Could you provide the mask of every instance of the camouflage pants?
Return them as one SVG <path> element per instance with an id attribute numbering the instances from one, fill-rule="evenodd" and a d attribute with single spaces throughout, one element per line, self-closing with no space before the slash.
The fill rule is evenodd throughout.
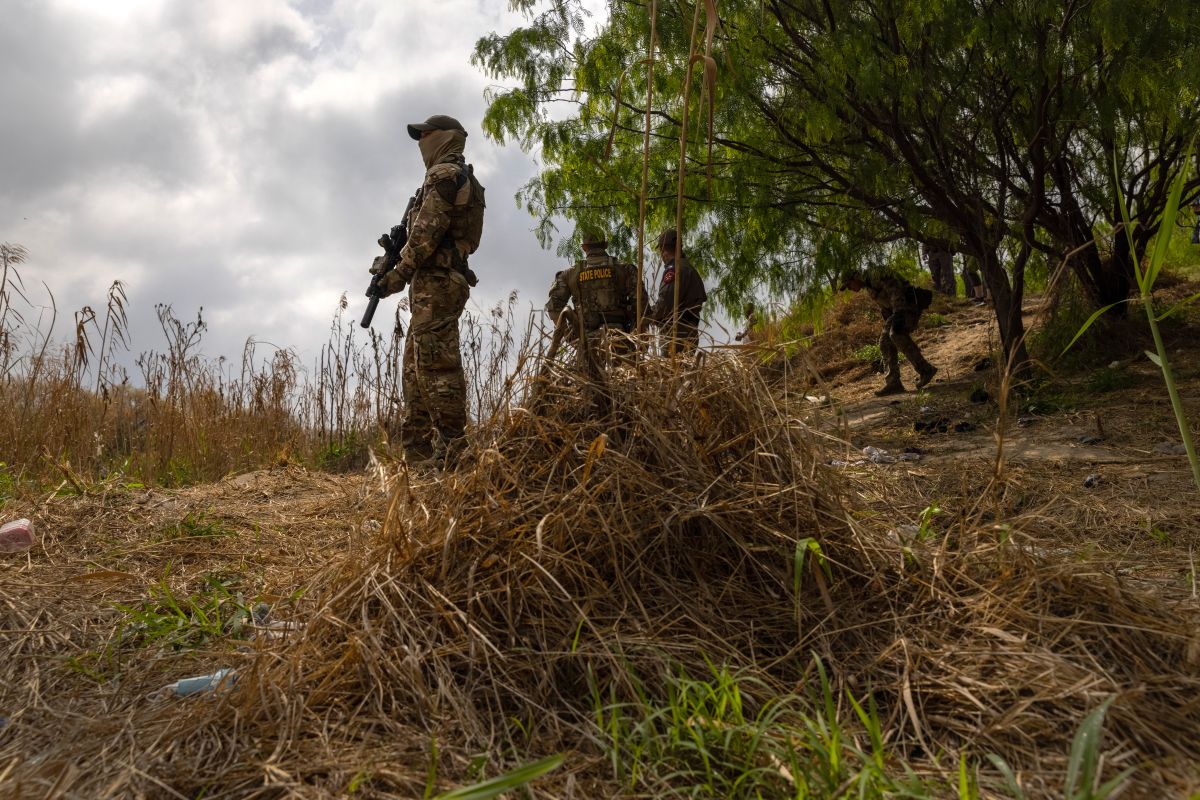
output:
<path id="1" fill-rule="evenodd" d="M 887 369 L 886 380 L 889 385 L 900 384 L 899 353 L 903 353 L 919 374 L 929 373 L 931 366 L 911 337 L 910 332 L 916 328 L 919 321 L 920 313 L 913 311 L 900 311 L 894 313 L 885 321 L 883 331 L 879 341 L 880 350 Z"/>
<path id="2" fill-rule="evenodd" d="M 410 291 L 411 316 L 409 332 L 405 344 L 402 370 L 405 411 L 401 440 L 406 452 L 418 456 L 429 456 L 446 443 L 463 436 L 466 419 L 466 389 L 459 342 L 459 321 L 469 294 L 469 288 L 460 275 L 437 270 L 417 270 Z"/>
<path id="3" fill-rule="evenodd" d="M 939 253 L 929 258 L 929 266 L 933 287 L 936 291 L 954 297 L 957 293 L 952 254 L 947 253 Z"/>

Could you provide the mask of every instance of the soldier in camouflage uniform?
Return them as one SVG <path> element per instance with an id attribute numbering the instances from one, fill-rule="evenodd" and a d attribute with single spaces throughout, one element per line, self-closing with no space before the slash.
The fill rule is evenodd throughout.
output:
<path id="1" fill-rule="evenodd" d="M 675 261 L 678 238 L 676 229 L 668 229 L 661 234 L 657 241 L 657 247 L 664 264 L 664 271 L 657 298 L 645 315 L 647 321 L 655 323 L 660 333 L 664 338 L 663 355 L 668 357 L 673 349 L 684 355 L 691 354 L 698 346 L 701 308 L 707 297 L 702 279 L 681 251 L 680 264 L 676 265 Z M 675 307 L 675 282 L 678 278 L 679 284 L 679 307 L 677 313 Z M 676 317 L 678 317 L 677 340 L 671 338 L 676 329 Z"/>
<path id="2" fill-rule="evenodd" d="M 603 328 L 631 332 L 636 322 L 637 270 L 633 265 L 619 262 L 607 253 L 607 242 L 603 234 L 591 230 L 582 233 L 581 242 L 585 257 L 566 270 L 556 273 L 545 309 L 553 318 L 558 319 L 570 300 L 581 314 L 585 332 L 592 333 Z"/>
<path id="3" fill-rule="evenodd" d="M 406 220 L 409 235 L 394 270 L 388 272 L 381 288 L 381 297 L 393 294 L 409 285 L 411 318 L 403 355 L 402 373 L 405 408 L 401 439 L 407 459 L 439 457 L 450 444 L 464 436 L 466 417 L 466 388 L 459 342 L 459 320 L 476 279 L 466 261 L 478 246 L 484 205 L 483 190 L 463 156 L 466 133 L 459 121 L 444 115 L 434 115 L 425 122 L 408 125 L 409 136 L 417 140 L 427 172 Z"/>
<path id="4" fill-rule="evenodd" d="M 885 386 L 874 393 L 879 397 L 905 392 L 905 388 L 901 382 L 898 353 L 903 353 L 918 372 L 917 389 L 922 388 L 932 380 L 938 370 L 925 359 L 916 343 L 911 339 L 911 332 L 916 329 L 922 311 L 913 286 L 901 277 L 889 274 L 850 273 L 842 282 L 841 288 L 857 291 L 865 288 L 878 306 L 885 319 L 879 345 L 887 369 Z"/>

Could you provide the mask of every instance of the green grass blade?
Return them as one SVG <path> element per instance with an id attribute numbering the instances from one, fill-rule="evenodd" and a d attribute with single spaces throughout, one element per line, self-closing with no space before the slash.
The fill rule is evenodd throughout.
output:
<path id="1" fill-rule="evenodd" d="M 1179 310 L 1185 306 L 1189 305 L 1200 298 L 1200 293 L 1196 293 L 1189 297 L 1178 302 L 1162 314 L 1154 318 L 1159 322 L 1166 320 L 1173 315 Z"/>
<path id="2" fill-rule="evenodd" d="M 960 757 L 958 777 L 958 794 L 959 800 L 977 800 L 978 796 L 978 792 L 969 767 L 967 761 L 965 752 Z"/>
<path id="3" fill-rule="evenodd" d="M 1136 245 L 1133 236 L 1133 230 L 1124 194 L 1121 190 L 1121 186 L 1119 174 L 1119 167 L 1115 151 L 1113 157 L 1113 168 L 1114 190 L 1117 197 L 1117 203 L 1127 241 L 1129 245 L 1131 254 L 1136 253 Z M 1146 278 L 1139 265 L 1135 263 L 1134 271 L 1139 287 L 1144 295 L 1146 284 Z"/>
<path id="4" fill-rule="evenodd" d="M 1100 317 L 1113 308 L 1123 303 L 1129 302 L 1128 298 L 1105 306 L 1099 309 L 1092 314 L 1078 330 L 1059 355 L 1059 357 L 1065 355 L 1078 340 Z"/>
<path id="5" fill-rule="evenodd" d="M 430 746 L 430 753 L 426 784 L 423 796 L 424 800 L 430 800 L 437 782 L 438 764 L 439 757 L 436 737 L 431 737 Z"/>
<path id="6" fill-rule="evenodd" d="M 793 594 L 798 604 L 802 581 L 802 571 L 804 566 L 806 553 L 808 544 L 813 541 L 811 538 L 805 538 L 798 541 L 795 548 L 793 563 Z"/>
<path id="7" fill-rule="evenodd" d="M 488 800 L 506 792 L 513 791 L 550 772 L 562 765 L 565 757 L 561 754 L 557 754 L 518 768 L 502 775 L 471 785 L 437 795 L 435 800 Z"/>
<path id="8" fill-rule="evenodd" d="M 988 754 L 987 758 L 1001 774 L 1005 781 L 1009 792 L 1010 792 L 1015 800 L 1026 800 L 1026 795 L 1020 787 L 1011 768 L 1003 758 L 996 754 Z"/>
<path id="9" fill-rule="evenodd" d="M 1125 770 L 1099 787 L 1095 795 L 1096 800 L 1105 800 L 1123 783 L 1134 774 L 1136 768 L 1130 767 Z"/>
<path id="10" fill-rule="evenodd" d="M 1147 288 L 1152 289 L 1162 268 L 1165 263 L 1174 223 L 1178 216 L 1184 186 L 1187 180 L 1187 167 L 1191 164 L 1193 141 L 1184 155 L 1181 169 L 1170 189 L 1166 208 L 1160 222 L 1153 253 L 1148 271 Z"/>
<path id="11" fill-rule="evenodd" d="M 1113 698 L 1109 698 L 1087 715 L 1076 734 L 1073 740 L 1068 762 L 1064 795 L 1070 799 L 1090 797 L 1099 757 L 1099 745 L 1102 734 L 1105 714 Z"/>

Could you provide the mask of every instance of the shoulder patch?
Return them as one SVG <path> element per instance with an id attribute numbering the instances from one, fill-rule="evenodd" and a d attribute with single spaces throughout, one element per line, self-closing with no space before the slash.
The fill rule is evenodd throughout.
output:
<path id="1" fill-rule="evenodd" d="M 444 202 L 453 206 L 459 188 L 455 180 L 451 179 L 444 179 L 434 183 L 434 189 Z"/>
<path id="2" fill-rule="evenodd" d="M 429 184 L 444 180 L 452 180 L 456 181 L 460 170 L 456 164 L 447 162 L 434 165 L 428 169 L 425 179 L 426 184 Z"/>

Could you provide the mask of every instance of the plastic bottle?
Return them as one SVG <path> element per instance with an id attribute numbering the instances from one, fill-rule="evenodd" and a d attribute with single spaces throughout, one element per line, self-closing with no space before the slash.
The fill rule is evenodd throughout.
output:
<path id="1" fill-rule="evenodd" d="M 179 680 L 172 684 L 167 688 L 173 691 L 176 696 L 186 696 L 230 687 L 236 679 L 233 668 L 222 668 L 213 673 Z"/>

